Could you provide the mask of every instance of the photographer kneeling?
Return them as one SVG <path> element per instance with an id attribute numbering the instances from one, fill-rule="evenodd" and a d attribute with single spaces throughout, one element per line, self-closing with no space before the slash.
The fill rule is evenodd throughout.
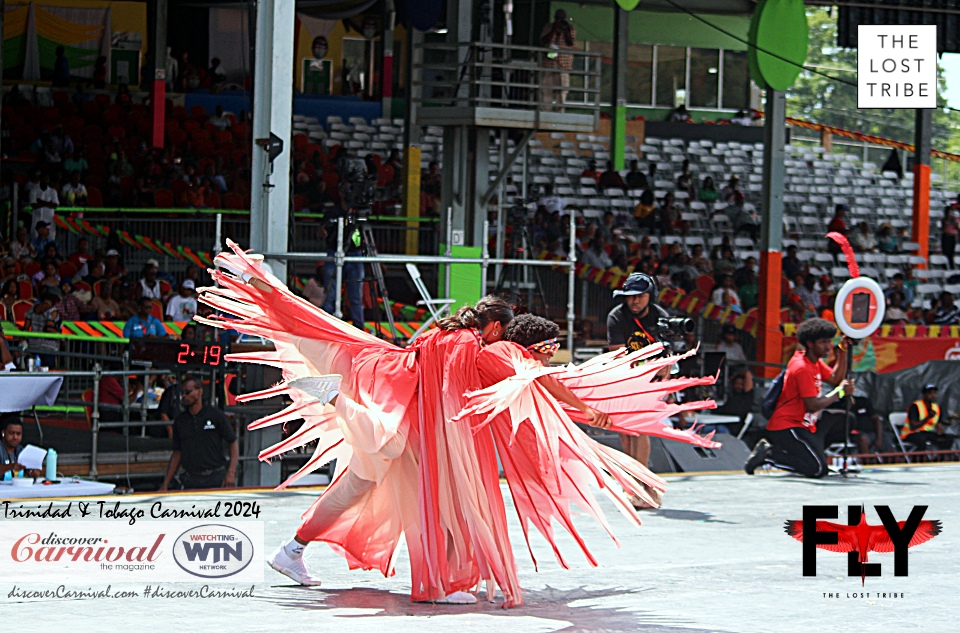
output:
<path id="1" fill-rule="evenodd" d="M 340 171 L 339 204 L 324 211 L 326 224 L 320 229 L 320 239 L 326 239 L 327 256 L 334 257 L 337 249 L 338 219 L 343 218 L 344 225 L 342 246 L 346 257 L 357 257 L 362 255 L 363 236 L 359 224 L 361 212 L 369 210 L 369 205 L 372 200 L 372 186 L 363 159 L 344 157 L 339 162 Z M 344 262 L 341 280 L 346 288 L 349 310 L 349 321 L 359 329 L 364 330 L 364 317 L 362 287 L 364 276 L 364 264 L 357 262 Z M 323 267 L 325 298 L 322 309 L 330 314 L 334 314 L 336 297 L 341 293 L 341 288 L 333 288 L 336 272 L 335 262 L 327 261 Z"/>
<path id="2" fill-rule="evenodd" d="M 746 474 L 753 475 L 756 468 L 765 463 L 811 478 L 822 478 L 829 473 L 824 448 L 824 438 L 832 424 L 818 422 L 819 413 L 842 398 L 854 392 L 854 384 L 846 376 L 850 339 L 844 338 L 837 350 L 836 361 L 832 368 L 822 360 L 830 355 L 837 330 L 833 324 L 821 318 L 815 318 L 802 322 L 797 329 L 797 339 L 800 347 L 789 362 L 782 380 L 782 390 L 776 402 L 776 407 L 766 426 L 766 434 L 770 441 L 760 439 L 744 466 Z M 820 396 L 823 382 L 835 387 L 842 385 L 835 393 Z"/>

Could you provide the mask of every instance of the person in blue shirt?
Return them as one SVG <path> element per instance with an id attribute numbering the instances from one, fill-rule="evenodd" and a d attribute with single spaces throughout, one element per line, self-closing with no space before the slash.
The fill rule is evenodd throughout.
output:
<path id="1" fill-rule="evenodd" d="M 58 255 L 60 252 L 60 248 L 58 243 L 50 237 L 50 223 L 42 220 L 36 223 L 35 228 L 38 236 L 31 241 L 39 257 L 44 255 L 47 244 L 53 244 L 56 246 Z"/>
<path id="2" fill-rule="evenodd" d="M 152 299 L 145 297 L 138 302 L 138 313 L 127 321 L 123 330 L 123 336 L 128 339 L 141 338 L 149 338 L 166 337 L 167 333 L 161 321 L 151 315 Z"/>

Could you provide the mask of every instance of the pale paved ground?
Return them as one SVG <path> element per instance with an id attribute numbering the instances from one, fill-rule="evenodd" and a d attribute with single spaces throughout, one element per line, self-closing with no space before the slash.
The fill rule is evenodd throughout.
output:
<path id="1" fill-rule="evenodd" d="M 396 577 L 387 580 L 372 572 L 352 572 L 325 546 L 311 546 L 307 561 L 326 581 L 320 589 L 297 588 L 268 568 L 252 600 L 144 600 L 117 604 L 108 600 L 16 601 L 6 597 L 14 579 L 0 578 L 0 613 L 7 628 L 19 631 L 209 631 L 464 632 L 527 633 L 555 631 L 700 632 L 704 631 L 769 632 L 855 631 L 859 633 L 921 630 L 932 633 L 960 631 L 958 520 L 960 509 L 960 465 L 874 470 L 848 480 L 809 481 L 775 475 L 708 475 L 671 478 L 664 510 L 644 513 L 645 526 L 634 530 L 608 503 L 604 506 L 623 547 L 618 550 L 594 523 L 582 516 L 578 524 L 602 565 L 591 569 L 565 539 L 563 545 L 573 569 L 561 570 L 538 536 L 534 543 L 541 571 L 534 571 L 514 517 L 516 549 L 528 603 L 508 612 L 490 604 L 462 607 L 411 604 L 407 598 L 408 570 L 403 556 Z M 824 551 L 819 557 L 818 578 L 801 576 L 801 545 L 782 532 L 783 520 L 801 518 L 802 504 L 867 504 L 870 523 L 880 523 L 870 505 L 886 504 L 903 520 L 914 504 L 930 505 L 926 518 L 941 519 L 945 531 L 937 538 L 910 551 L 909 578 L 893 578 L 893 554 L 871 555 L 871 560 L 882 563 L 885 576 L 868 579 L 862 590 L 859 578 L 846 578 L 846 557 Z M 257 500 L 262 504 L 268 550 L 293 530 L 317 491 L 289 493 L 234 493 L 230 497 Z M 855 592 L 904 592 L 905 599 L 823 598 L 823 592 Z M 212 497 L 180 496 L 177 504 L 208 503 Z M 124 502 L 153 502 L 154 496 L 125 497 Z"/>

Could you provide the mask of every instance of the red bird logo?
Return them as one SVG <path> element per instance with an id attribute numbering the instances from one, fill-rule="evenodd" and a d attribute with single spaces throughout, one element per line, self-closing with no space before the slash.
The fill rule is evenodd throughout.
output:
<path id="1" fill-rule="evenodd" d="M 861 578 L 863 586 L 865 579 L 864 565 L 868 562 L 868 552 L 888 553 L 894 551 L 894 544 L 883 525 L 869 525 L 866 521 L 866 512 L 861 510 L 860 523 L 854 526 L 824 521 L 816 521 L 816 532 L 837 532 L 838 542 L 834 544 L 817 543 L 817 548 L 840 553 L 857 552 L 862 573 Z M 941 522 L 937 520 L 922 520 L 907 547 L 911 548 L 930 540 L 942 532 Z M 785 521 L 785 533 L 803 543 L 803 522 L 799 520 Z M 898 526 L 902 529 L 906 521 L 899 521 Z"/>

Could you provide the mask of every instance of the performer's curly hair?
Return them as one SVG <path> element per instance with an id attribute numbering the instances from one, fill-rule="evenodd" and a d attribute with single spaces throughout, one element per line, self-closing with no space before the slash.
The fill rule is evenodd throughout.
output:
<path id="1" fill-rule="evenodd" d="M 534 344 L 550 339 L 558 338 L 560 330 L 557 324 L 544 318 L 531 314 L 522 314 L 515 317 L 505 328 L 503 339 L 514 342 L 526 348 Z"/>
<path id="2" fill-rule="evenodd" d="M 825 319 L 819 318 L 813 318 L 799 324 L 796 331 L 799 344 L 803 346 L 821 339 L 831 339 L 836 335 L 837 329 L 835 325 Z"/>
<path id="3" fill-rule="evenodd" d="M 514 317 L 514 312 L 510 305 L 502 299 L 493 295 L 489 295 L 480 299 L 475 306 L 463 306 L 454 314 L 437 321 L 438 327 L 445 330 L 451 330 L 472 328 L 483 329 L 489 322 L 499 322 L 505 328 Z"/>

